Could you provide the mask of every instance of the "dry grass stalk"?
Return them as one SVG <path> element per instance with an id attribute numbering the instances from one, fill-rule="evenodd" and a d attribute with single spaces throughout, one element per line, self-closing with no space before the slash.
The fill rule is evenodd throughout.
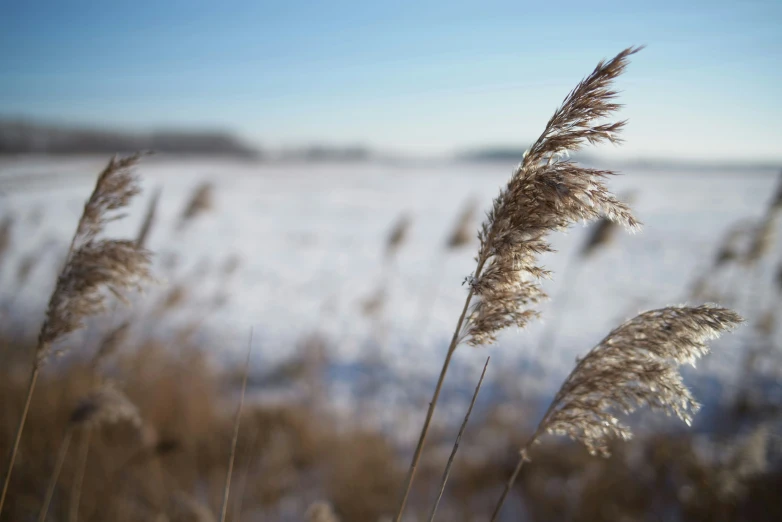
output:
<path id="1" fill-rule="evenodd" d="M 117 352 L 122 345 L 126 342 L 129 333 L 131 322 L 126 320 L 111 330 L 102 338 L 98 348 L 92 360 L 93 373 L 97 374 L 97 372 L 102 363 L 108 359 Z"/>
<path id="2" fill-rule="evenodd" d="M 529 461 L 528 452 L 543 434 L 565 435 L 584 444 L 590 453 L 609 456 L 609 440 L 616 438 L 627 440 L 632 436 L 630 428 L 622 424 L 612 411 L 616 410 L 629 413 L 643 406 L 673 414 L 689 425 L 699 405 L 683 382 L 678 368 L 681 364 L 695 365 L 697 359 L 709 352 L 707 342 L 743 323 L 743 319 L 733 311 L 713 306 L 704 305 L 697 307 L 669 307 L 643 313 L 616 328 L 583 358 L 577 364 L 556 395 L 536 430 L 520 451 L 520 459 L 496 507 L 492 520 L 496 520 L 506 497 L 525 461 Z"/>
<path id="3" fill-rule="evenodd" d="M 744 260 L 746 264 L 754 264 L 764 257 L 774 244 L 776 224 L 776 219 L 782 211 L 782 173 L 780 173 L 776 190 L 774 195 L 767 206 L 766 211 L 761 221 L 756 227 L 748 250 Z"/>
<path id="4" fill-rule="evenodd" d="M 770 201 L 769 206 L 769 214 L 776 214 L 782 212 L 782 171 L 778 176 L 776 189 L 773 197 Z"/>
<path id="5" fill-rule="evenodd" d="M 214 208 L 214 186 L 209 182 L 203 182 L 194 189 L 188 202 L 180 218 L 179 228 L 182 228 L 189 222 L 200 215 L 206 213 Z"/>
<path id="6" fill-rule="evenodd" d="M 92 431 L 89 426 L 84 431 L 82 435 L 78 456 L 76 472 L 71 489 L 68 514 L 68 522 L 77 522 L 79 513 L 80 502 L 84 477 L 85 476 L 90 444 L 91 441 Z"/>
<path id="7" fill-rule="evenodd" d="M 750 245 L 744 260 L 746 264 L 751 265 L 756 263 L 762 259 L 770 250 L 774 243 L 776 225 L 772 214 L 768 214 L 757 226 L 751 240 Z"/>
<path id="8" fill-rule="evenodd" d="M 56 487 L 72 437 L 73 433 L 73 428 L 69 425 L 64 435 L 59 447 L 54 469 L 50 478 L 45 495 L 43 505 L 39 514 L 38 522 L 45 522 L 48 512 Z"/>
<path id="9" fill-rule="evenodd" d="M 411 218 L 406 214 L 400 217 L 393 227 L 387 238 L 385 254 L 386 259 L 390 259 L 393 258 L 404 243 L 407 238 L 412 222 Z"/>
<path id="10" fill-rule="evenodd" d="M 119 389 L 112 382 L 106 382 L 86 396 L 79 402 L 72 412 L 70 419 L 71 424 L 92 428 L 96 428 L 106 425 L 127 422 L 137 429 L 141 429 L 142 423 L 140 413 L 134 403 Z"/>
<path id="11" fill-rule="evenodd" d="M 434 504 L 429 518 L 429 522 L 433 522 L 440 502 L 444 493 L 445 487 L 449 477 L 450 473 L 460 442 L 465 430 L 482 384 L 490 358 L 488 356 L 484 367 L 461 426 L 456 439 L 447 463 L 441 480 L 437 498 Z"/>
<path id="12" fill-rule="evenodd" d="M 25 255 L 20 261 L 17 269 L 16 278 L 17 286 L 20 290 L 27 282 L 31 274 L 39 261 L 41 252 L 36 252 L 38 253 Z"/>
<path id="13" fill-rule="evenodd" d="M 702 271 L 692 284 L 689 292 L 692 299 L 697 301 L 710 300 L 716 300 L 715 291 L 711 288 L 716 278 L 716 273 L 727 265 L 743 260 L 747 255 L 743 250 L 743 240 L 751 231 L 751 223 L 741 222 L 731 227 L 722 238 L 709 268 Z"/>
<path id="14" fill-rule="evenodd" d="M 0 267 L 2 267 L 3 261 L 10 245 L 11 241 L 11 232 L 13 227 L 14 221 L 13 217 L 7 214 L 0 223 Z"/>
<path id="15" fill-rule="evenodd" d="M 713 263 L 713 268 L 717 269 L 740 258 L 741 256 L 740 244 L 742 239 L 749 231 L 747 223 L 739 223 L 728 231 L 721 243 L 716 253 Z"/>
<path id="16" fill-rule="evenodd" d="M 155 221 L 161 190 L 160 188 L 157 188 L 150 199 L 146 211 L 145 216 L 136 238 L 136 246 L 143 249 L 146 245 L 147 240 L 152 227 Z"/>
<path id="17" fill-rule="evenodd" d="M 454 228 L 446 241 L 446 248 L 450 250 L 455 250 L 467 245 L 474 239 L 474 223 L 477 211 L 477 201 L 472 199 L 464 206 L 457 220 Z"/>
<path id="18" fill-rule="evenodd" d="M 548 122 L 544 131 L 527 152 L 505 188 L 498 195 L 479 233 L 480 245 L 475 273 L 468 278 L 469 291 L 455 329 L 416 447 L 395 518 L 398 522 L 401 518 L 448 367 L 457 345 L 464 341 L 474 346 L 492 343 L 501 330 L 513 324 L 523 328 L 537 312 L 528 308 L 545 296 L 537 280 L 549 273 L 537 264 L 537 255 L 551 249 L 546 237 L 550 232 L 567 228 L 574 221 L 592 221 L 603 215 L 633 230 L 640 226 L 626 205 L 620 202 L 605 186 L 604 181 L 613 172 L 586 168 L 564 158 L 569 152 L 581 149 L 584 145 L 605 142 L 617 143 L 625 122 L 603 123 L 596 121 L 612 115 L 621 106 L 613 102 L 617 93 L 611 89 L 612 83 L 626 68 L 630 56 L 641 48 L 628 48 L 607 62 L 601 61 L 590 75 L 579 83 Z M 474 296 L 477 302 L 470 308 Z"/>
<path id="19" fill-rule="evenodd" d="M 580 251 L 579 256 L 583 258 L 588 258 L 603 247 L 609 245 L 613 240 L 618 227 L 616 222 L 604 216 L 592 225 L 590 232 Z M 625 204 L 630 205 L 633 203 L 634 197 L 631 193 L 621 198 Z"/>
<path id="20" fill-rule="evenodd" d="M 776 307 L 772 307 L 760 316 L 755 324 L 756 329 L 760 335 L 766 338 L 772 337 L 776 328 L 776 314 L 777 310 Z"/>
<path id="21" fill-rule="evenodd" d="M 250 357 L 252 352 L 252 341 L 253 333 L 251 329 L 248 345 L 241 391 L 240 400 L 236 413 L 234 421 L 233 432 L 231 447 L 224 491 L 219 522 L 225 522 L 226 518 L 232 474 L 233 470 L 241 418 L 246 391 L 249 372 Z"/>
<path id="22" fill-rule="evenodd" d="M 142 424 L 140 413 L 134 403 L 123 393 L 110 382 L 106 382 L 82 399 L 72 412 L 70 420 L 71 424 L 84 427 L 78 459 L 77 470 L 71 492 L 71 498 L 69 506 L 69 522 L 77 522 L 83 482 L 86 469 L 89 447 L 93 430 L 105 425 L 127 422 L 136 429 L 140 429 Z"/>
<path id="23" fill-rule="evenodd" d="M 361 307 L 363 315 L 367 317 L 379 317 L 385 305 L 387 295 L 385 287 L 381 286 L 371 295 L 361 302 Z"/>
<path id="24" fill-rule="evenodd" d="M 107 222 L 122 218 L 116 212 L 127 206 L 129 202 L 139 191 L 137 178 L 132 169 L 140 158 L 139 154 L 120 159 L 113 158 L 98 177 L 94 191 L 86 203 L 68 252 L 65 263 L 50 299 L 44 321 L 39 334 L 27 395 L 8 463 L 0 504 L 1 514 L 19 444 L 40 369 L 46 361 L 55 343 L 71 333 L 83 327 L 86 318 L 104 312 L 106 307 L 105 289 L 124 301 L 123 292 L 133 289 L 140 289 L 140 281 L 150 278 L 149 267 L 149 253 L 137 247 L 134 241 L 99 239 Z"/>
<path id="25" fill-rule="evenodd" d="M 141 418 L 137 407 L 119 390 L 110 383 L 106 383 L 81 400 L 71 412 L 69 422 L 59 448 L 55 466 L 49 482 L 38 521 L 45 522 L 49 508 L 73 433 L 78 427 L 83 427 L 89 430 L 103 425 L 121 422 L 127 422 L 137 429 L 141 427 Z M 77 471 L 77 484 L 83 475 L 86 464 L 86 447 L 89 443 L 89 433 L 84 433 L 80 453 L 80 466 Z M 78 500 L 72 500 L 71 512 L 78 512 Z M 80 493 L 74 492 L 74 498 L 78 499 Z M 80 491 L 80 486 L 73 491 Z"/>

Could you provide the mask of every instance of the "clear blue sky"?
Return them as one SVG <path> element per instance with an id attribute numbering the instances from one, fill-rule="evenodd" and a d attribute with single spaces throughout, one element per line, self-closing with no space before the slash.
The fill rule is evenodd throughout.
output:
<path id="1" fill-rule="evenodd" d="M 630 123 L 626 145 L 612 155 L 782 160 L 782 2 L 658 1 L 602 3 L 588 2 L 463 2 L 442 0 L 429 2 L 298 2 L 100 1 L 0 1 L 0 115 L 128 128 L 216 126 L 235 130 L 249 140 L 272 146 L 320 142 L 337 144 L 358 143 L 389 150 L 429 155 L 447 153 L 459 148 L 492 144 L 525 145 L 534 138 L 566 92 L 599 61 L 632 44 L 647 44 L 619 85 Z"/>

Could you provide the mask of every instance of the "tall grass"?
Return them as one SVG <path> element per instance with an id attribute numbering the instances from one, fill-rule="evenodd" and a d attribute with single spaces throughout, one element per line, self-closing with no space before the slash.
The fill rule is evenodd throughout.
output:
<path id="1" fill-rule="evenodd" d="M 545 296 L 537 280 L 550 274 L 537 263 L 537 255 L 551 250 L 546 236 L 551 232 L 567 228 L 572 222 L 594 220 L 604 215 L 632 230 L 640 227 L 627 206 L 617 200 L 603 182 L 613 172 L 586 168 L 564 158 L 570 152 L 578 150 L 585 145 L 605 142 L 618 143 L 624 122 L 600 123 L 602 119 L 611 116 L 620 106 L 613 101 L 617 94 L 611 88 L 613 81 L 625 70 L 630 56 L 638 52 L 639 48 L 628 48 L 609 61 L 603 62 L 569 94 L 548 122 L 543 132 L 525 154 L 522 162 L 494 202 L 478 235 L 480 243 L 475 272 L 468 278 L 469 290 L 459 317 L 438 378 L 404 484 L 395 520 L 401 520 L 447 372 L 456 349 L 462 343 L 475 346 L 493 343 L 501 330 L 513 325 L 523 328 L 538 313 L 531 308 Z"/>
<path id="2" fill-rule="evenodd" d="M 2 493 L 0 497 L 0 515 L 2 511 L 29 408 L 40 372 L 56 343 L 71 333 L 82 328 L 86 318 L 104 312 L 106 308 L 106 289 L 121 298 L 124 291 L 140 288 L 139 282 L 149 278 L 149 253 L 138 247 L 135 241 L 99 239 L 106 224 L 120 217 L 116 212 L 126 206 L 139 191 L 137 180 L 132 170 L 140 156 L 136 155 L 121 159 L 113 158 L 99 176 L 92 194 L 86 203 L 68 252 L 65 263 L 50 299 L 45 318 L 39 334 L 25 400 L 8 461 Z"/>

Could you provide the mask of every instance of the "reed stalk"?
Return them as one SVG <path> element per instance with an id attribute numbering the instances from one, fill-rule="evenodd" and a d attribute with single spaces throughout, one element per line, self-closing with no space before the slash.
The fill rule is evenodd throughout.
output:
<path id="1" fill-rule="evenodd" d="M 522 328 L 538 314 L 531 307 L 545 297 L 538 281 L 551 273 L 539 266 L 537 255 L 552 250 L 546 238 L 550 232 L 565 229 L 574 222 L 596 220 L 604 216 L 632 230 L 640 226 L 627 207 L 608 190 L 603 181 L 614 172 L 586 168 L 563 158 L 586 145 L 603 142 L 620 143 L 619 134 L 626 122 L 600 123 L 596 122 L 611 115 L 621 106 L 613 102 L 618 93 L 612 90 L 612 83 L 626 68 L 629 57 L 641 48 L 628 48 L 609 61 L 601 61 L 594 70 L 572 90 L 548 122 L 543 132 L 528 150 L 506 186 L 495 199 L 478 234 L 480 243 L 475 272 L 466 279 L 469 289 L 446 354 L 412 459 L 394 521 L 399 522 L 404 511 L 446 375 L 457 346 L 461 343 L 477 346 L 494 343 L 500 331 L 512 325 Z"/>
<path id="2" fill-rule="evenodd" d="M 249 371 L 250 358 L 252 351 L 252 341 L 253 333 L 251 329 L 248 345 L 240 398 L 233 425 L 233 432 L 227 472 L 220 515 L 220 522 L 225 522 L 227 514 L 228 502 L 230 491 L 231 481 L 234 464 L 239 432 L 241 416 L 245 397 Z"/>
<path id="3" fill-rule="evenodd" d="M 68 250 L 65 262 L 49 301 L 45 318 L 40 330 L 24 404 L 8 460 L 0 502 L 0 516 L 3 509 L 23 431 L 40 371 L 50 356 L 55 343 L 71 333 L 84 327 L 85 318 L 104 312 L 106 308 L 106 288 L 121 299 L 124 292 L 133 289 L 139 289 L 141 281 L 149 278 L 149 253 L 139 247 L 132 241 L 99 239 L 106 223 L 123 217 L 115 212 L 126 207 L 132 198 L 139 193 L 138 181 L 132 170 L 140 158 L 138 154 L 125 158 L 113 158 L 99 176 L 92 194 L 87 201 Z"/>
<path id="4" fill-rule="evenodd" d="M 437 498 L 434 504 L 429 518 L 429 522 L 433 522 L 440 502 L 442 498 L 451 469 L 463 435 L 467 425 L 485 376 L 490 357 L 487 357 L 484 367 L 461 426 L 457 436 L 446 466 L 441 480 Z"/>

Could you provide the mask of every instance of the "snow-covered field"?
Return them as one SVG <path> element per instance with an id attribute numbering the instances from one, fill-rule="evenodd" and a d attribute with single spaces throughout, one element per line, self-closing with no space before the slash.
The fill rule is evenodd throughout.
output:
<path id="1" fill-rule="evenodd" d="M 124 221 L 112 225 L 111 233 L 134 235 L 153 188 L 163 188 L 157 219 L 148 246 L 158 254 L 157 272 L 170 283 L 189 279 L 200 284 L 197 296 L 187 296 L 192 313 L 203 315 L 203 329 L 219 340 L 217 349 L 233 357 L 244 352 L 249 329 L 254 328 L 255 365 L 262 367 L 285 359 L 301 337 L 316 329 L 328 336 L 335 359 L 348 370 L 374 343 L 394 376 L 407 382 L 422 382 L 429 390 L 465 295 L 463 279 L 471 273 L 476 244 L 449 253 L 442 248 L 458 214 L 472 197 L 485 210 L 515 166 L 499 164 L 268 164 L 223 160 L 149 158 L 139 168 L 145 190 Z M 585 261 L 573 262 L 567 276 L 571 290 L 564 310 L 557 304 L 565 267 L 586 236 L 582 225 L 552 238 L 557 252 L 546 257 L 545 265 L 554 271 L 554 280 L 545 284 L 555 303 L 543 307 L 544 320 L 551 305 L 563 313 L 555 345 L 545 350 L 533 375 L 546 377 L 538 384 L 549 390 L 562 380 L 578 354 L 583 354 L 617 323 L 641 310 L 687 301 L 689 284 L 711 261 L 721 237 L 737 221 L 761 217 L 777 182 L 777 170 L 652 169 L 635 167 L 609 182 L 619 195 L 632 193 L 637 217 L 645 224 L 641 234 L 619 233 L 614 242 Z M 36 323 L 51 285 L 57 255 L 66 246 L 95 177 L 107 158 L 25 158 L 0 160 L 0 215 L 15 215 L 10 259 L 2 266 L 2 291 Z M 467 387 L 472 386 L 487 353 L 492 355 L 491 372 L 512 374 L 535 349 L 542 324 L 534 324 L 525 332 L 508 331 L 494 347 L 460 349 L 453 373 L 467 372 Z M 204 180 L 215 183 L 215 208 L 179 230 L 176 224 L 193 188 Z M 412 226 L 392 268 L 384 268 L 383 254 L 388 231 L 403 213 L 411 217 Z M 705 370 L 725 378 L 734 373 L 740 354 L 729 340 L 718 344 Z M 388 277 L 388 304 L 378 320 L 361 314 L 361 303 L 378 289 L 383 277 Z M 43 258 L 23 288 L 16 287 L 14 267 L 28 254 Z M 201 304 L 221 288 L 229 297 L 224 307 L 204 313 Z M 216 275 L 231 256 L 239 258 L 238 270 L 228 279 Z M 757 300 L 737 304 L 740 310 L 751 315 L 758 311 Z M 172 272 L 163 269 L 174 253 L 179 262 Z M 430 321 L 424 309 L 433 302 Z"/>

